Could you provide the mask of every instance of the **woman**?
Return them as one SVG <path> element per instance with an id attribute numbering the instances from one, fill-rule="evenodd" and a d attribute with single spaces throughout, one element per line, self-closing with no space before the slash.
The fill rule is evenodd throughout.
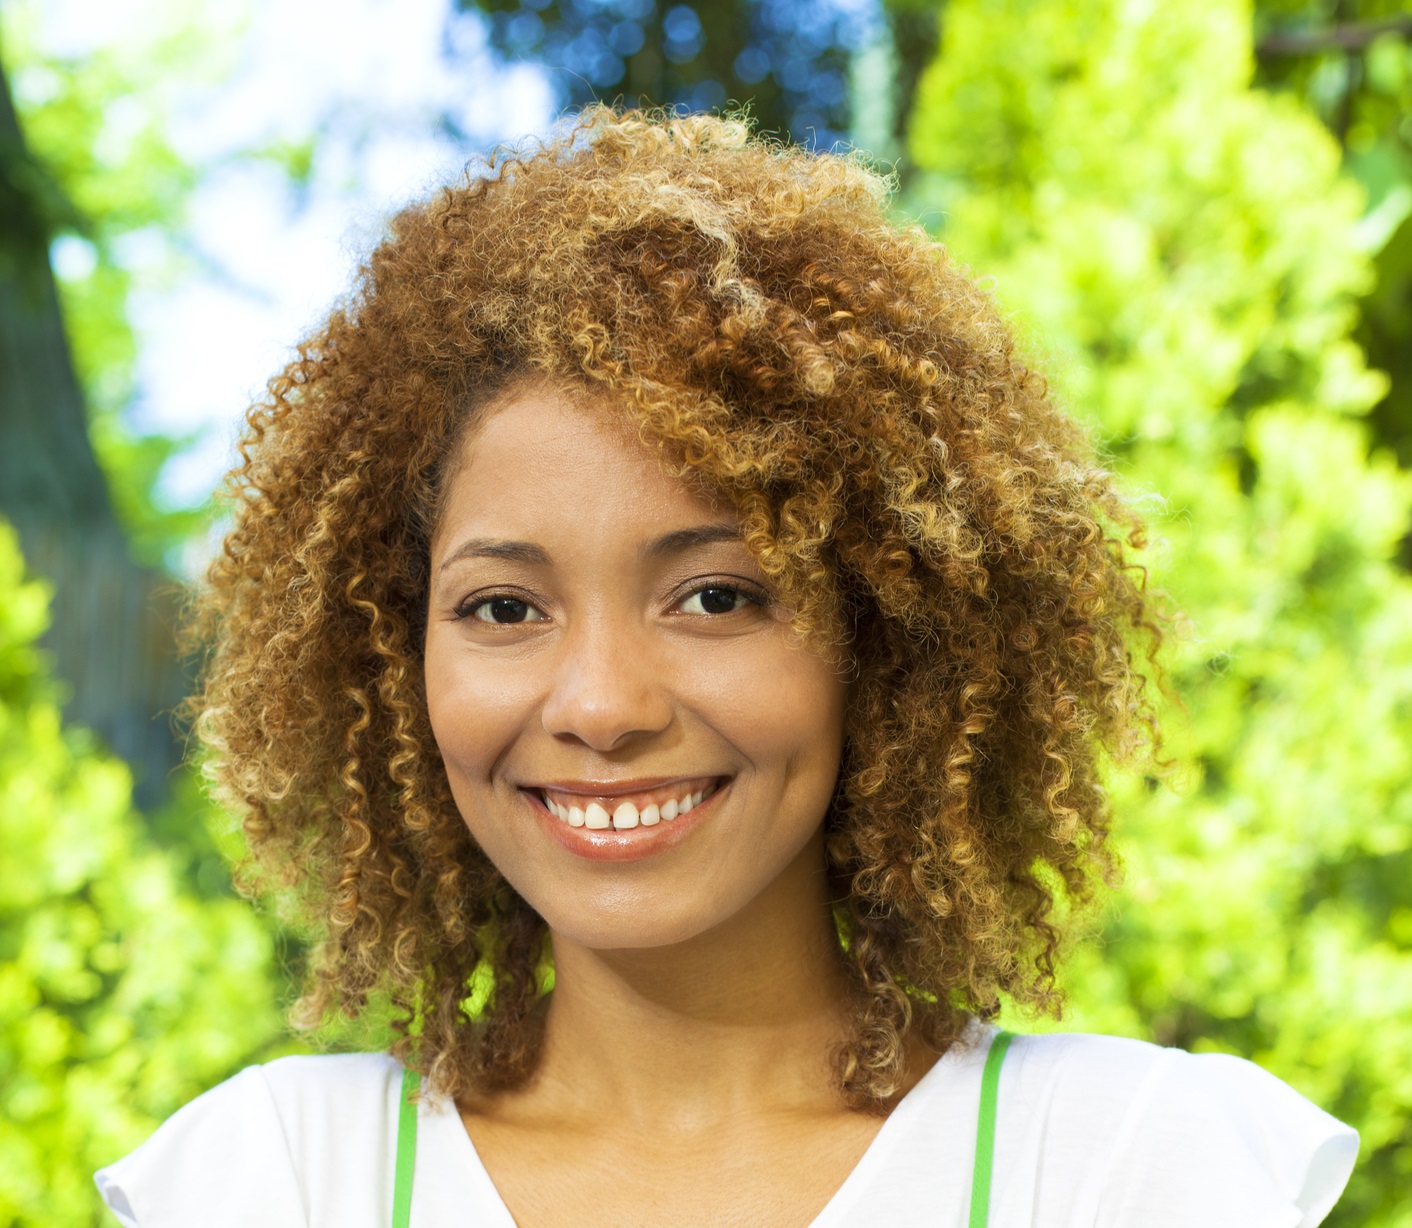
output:
<path id="1" fill-rule="evenodd" d="M 386 995 L 404 1023 L 392 1053 L 286 1059 L 246 1071 L 186 1107 L 98 1183 L 127 1224 L 389 1225 L 1314 1225 L 1339 1196 L 1357 1137 L 1250 1063 L 1083 1035 L 1008 1038 L 987 1025 L 1002 999 L 1053 1010 L 1060 918 L 1110 872 L 1097 756 L 1150 752 L 1155 730 L 1131 644 L 1157 639 L 1156 617 L 1128 554 L 1141 529 L 975 285 L 923 234 L 888 222 L 882 183 L 853 161 L 752 142 L 738 122 L 597 111 L 560 139 L 403 213 L 369 262 L 358 294 L 308 341 L 249 418 L 233 526 L 205 597 L 210 656 L 198 719 L 220 796 L 244 815 L 255 870 L 301 899 L 324 942 L 301 1013 L 308 1023 Z"/>

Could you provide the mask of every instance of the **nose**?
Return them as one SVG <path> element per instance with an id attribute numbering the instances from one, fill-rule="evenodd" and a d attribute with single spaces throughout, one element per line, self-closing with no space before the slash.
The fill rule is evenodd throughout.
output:
<path id="1" fill-rule="evenodd" d="M 663 731 L 671 723 L 673 711 L 670 694 L 661 669 L 657 667 L 646 634 L 603 616 L 580 624 L 565 635 L 550 690 L 542 706 L 542 725 L 550 735 L 577 740 L 595 751 L 609 752 L 638 738 Z"/>

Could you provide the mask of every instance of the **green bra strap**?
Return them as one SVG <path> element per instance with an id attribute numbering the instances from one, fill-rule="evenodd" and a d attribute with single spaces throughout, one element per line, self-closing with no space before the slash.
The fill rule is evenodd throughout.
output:
<path id="1" fill-rule="evenodd" d="M 419 1089 L 420 1079 L 416 1072 L 409 1069 L 403 1075 L 398 1118 L 392 1222 L 392 1228 L 408 1228 L 409 1223 L 417 1136 L 417 1106 L 413 1098 Z"/>
<path id="2" fill-rule="evenodd" d="M 976 1138 L 976 1144 L 968 1228 L 987 1228 L 991 1188 L 999 1079 L 1004 1056 L 1014 1035 L 1001 1030 L 993 1037 L 983 1071 Z"/>

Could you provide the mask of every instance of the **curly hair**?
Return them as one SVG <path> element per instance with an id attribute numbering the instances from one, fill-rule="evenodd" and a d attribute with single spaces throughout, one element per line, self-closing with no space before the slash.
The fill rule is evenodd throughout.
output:
<path id="1" fill-rule="evenodd" d="M 552 140 L 507 153 L 399 216 L 360 272 L 357 291 L 313 334 L 253 408 L 229 486 L 235 518 L 200 602 L 194 631 L 206 646 L 203 690 L 191 701 L 217 796 L 244 818 L 251 877 L 298 900 L 320 940 L 297 1017 L 356 1016 L 375 994 L 389 998 L 401 1020 L 395 1051 L 450 1095 L 516 1086 L 535 1068 L 546 927 L 474 842 L 453 802 L 429 723 L 421 673 L 430 541 L 449 460 L 477 411 L 518 379 L 539 378 L 613 398 L 669 471 L 703 484 L 738 510 L 745 542 L 806 635 L 845 654 L 853 680 L 839 784 L 824 823 L 842 959 L 854 997 L 851 1030 L 836 1056 L 839 1087 L 850 1105 L 880 1105 L 897 1091 L 909 1031 L 944 1050 L 971 1014 L 993 1018 L 1002 997 L 1056 1013 L 1055 959 L 1069 914 L 1112 869 L 1101 761 L 1155 746 L 1157 731 L 1136 645 L 1160 635 L 1134 550 L 1143 526 L 1095 460 L 1082 430 L 1053 404 L 988 297 L 926 232 L 888 219 L 888 184 L 856 157 L 816 154 L 754 138 L 740 119 L 594 109 Z"/>

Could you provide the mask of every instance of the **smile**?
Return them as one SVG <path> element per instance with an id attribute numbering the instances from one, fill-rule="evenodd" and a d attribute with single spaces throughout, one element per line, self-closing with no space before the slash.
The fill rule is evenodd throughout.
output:
<path id="1" fill-rule="evenodd" d="M 545 833 L 564 850 L 589 861 L 634 862 L 662 855 L 680 844 L 717 811 L 719 801 L 729 790 L 733 776 L 614 783 L 560 782 L 520 790 Z"/>
<path id="2" fill-rule="evenodd" d="M 715 778 L 675 782 L 655 789 L 623 793 L 593 793 L 547 788 L 538 791 L 545 807 L 560 820 L 573 827 L 584 827 L 594 830 L 627 830 L 639 827 L 652 827 L 663 821 L 671 822 L 688 813 L 716 792 L 720 782 Z"/>

